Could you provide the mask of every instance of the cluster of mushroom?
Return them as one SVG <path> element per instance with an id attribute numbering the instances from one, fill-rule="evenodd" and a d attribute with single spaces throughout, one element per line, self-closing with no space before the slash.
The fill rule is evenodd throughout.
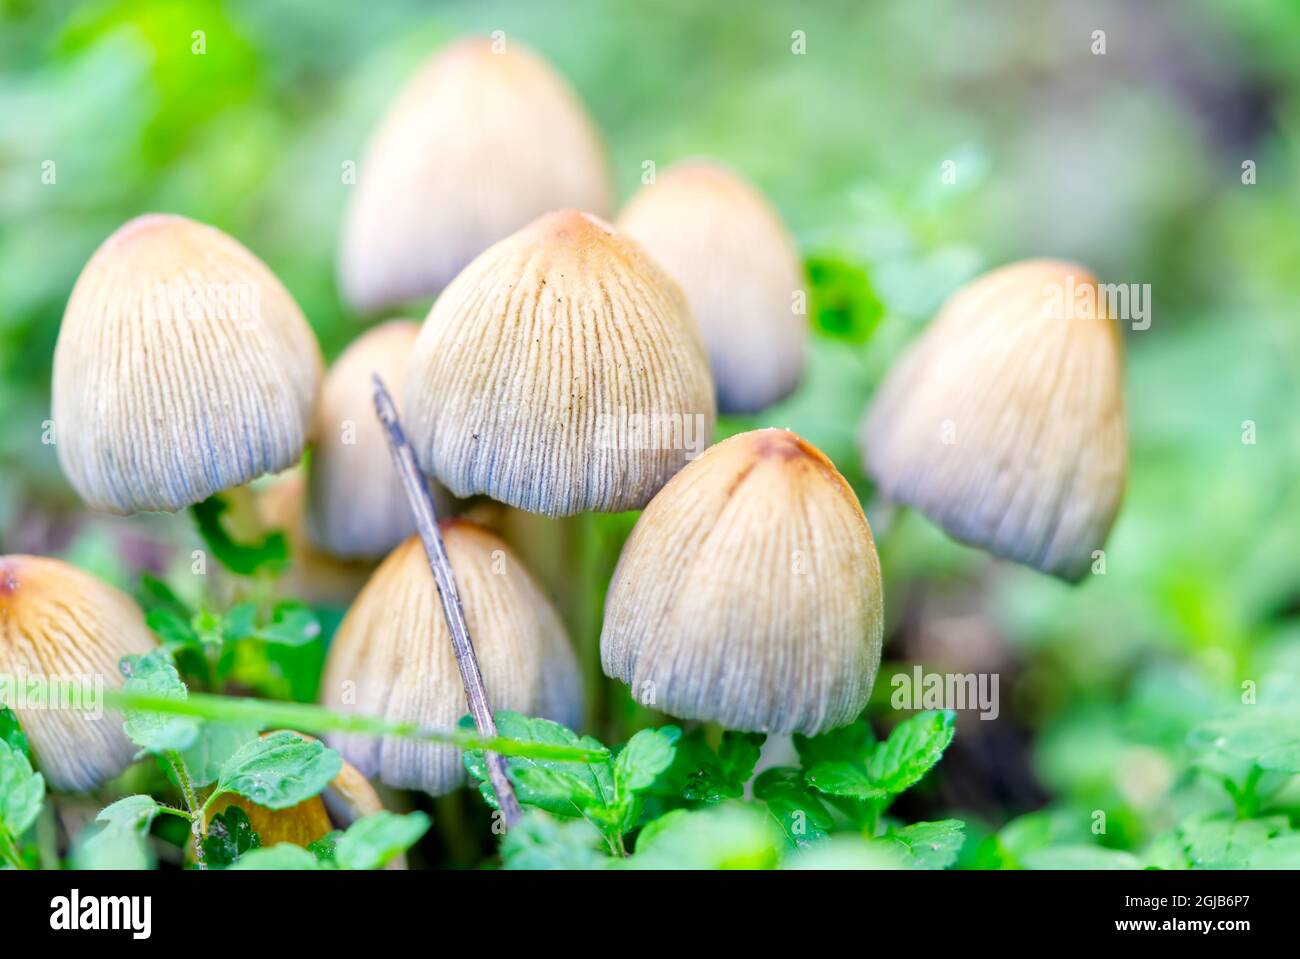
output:
<path id="1" fill-rule="evenodd" d="M 344 222 L 339 285 L 354 308 L 372 313 L 438 293 L 424 324 L 394 319 L 368 330 L 324 373 L 319 347 L 294 299 L 254 255 L 222 232 L 177 216 L 146 215 L 125 225 L 104 243 L 76 283 L 54 357 L 54 414 L 61 465 L 87 504 L 107 511 L 176 510 L 297 463 L 310 440 L 311 462 L 264 493 L 262 518 L 289 528 L 304 592 L 346 598 L 368 577 L 334 637 L 321 690 L 326 706 L 436 726 L 452 726 L 467 707 L 433 579 L 370 401 L 373 372 L 395 390 L 420 466 L 439 486 L 441 501 L 480 495 L 544 516 L 643 509 L 609 587 L 600 644 L 604 671 L 663 712 L 741 730 L 814 734 L 850 722 L 865 708 L 880 660 L 883 629 L 882 575 L 871 530 L 854 491 L 822 452 L 786 429 L 754 429 L 695 453 L 682 439 L 690 428 L 710 440 L 717 412 L 759 412 L 797 388 L 803 365 L 802 270 L 793 242 L 770 205 L 736 175 L 710 162 L 682 163 L 643 188 L 609 224 L 610 174 L 593 125 L 566 84 L 533 53 L 476 40 L 457 43 L 424 65 L 377 128 Z M 1040 310 L 1045 284 L 1096 282 L 1071 264 L 1034 262 L 995 272 L 959 292 L 883 386 L 864 425 L 865 461 L 882 492 L 931 516 L 954 536 L 1072 579 L 1105 540 L 1122 492 L 1124 448 L 1118 334 L 1106 316 L 1060 323 Z M 440 524 L 492 705 L 577 724 L 584 696 L 578 664 L 557 611 L 503 539 L 461 518 Z M 49 649 L 113 676 L 117 657 L 153 642 L 130 603 L 98 583 L 65 600 L 39 586 L 40 561 L 14 557 L 0 569 L 0 666 L 59 663 Z M 464 777 L 453 749 L 405 739 L 346 735 L 331 742 L 364 776 L 436 794 L 455 788 Z M 120 730 L 71 759 L 51 783 L 79 789 L 110 775 L 130 758 Z M 102 610 L 74 643 L 45 621 L 57 604 L 97 598 Z M 67 731 L 26 716 L 41 765 L 55 770 Z M 44 606 L 9 615 L 26 575 Z M 625 431 L 628 422 L 671 428 Z"/>

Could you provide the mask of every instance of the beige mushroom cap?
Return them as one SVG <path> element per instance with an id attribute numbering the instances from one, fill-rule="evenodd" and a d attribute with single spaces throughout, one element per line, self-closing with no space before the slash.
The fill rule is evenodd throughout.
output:
<path id="1" fill-rule="evenodd" d="M 767 429 L 738 434 L 716 445 L 674 477 L 646 508 L 625 545 L 608 592 L 600 649 L 605 673 L 630 685 L 634 697 L 676 717 L 716 721 L 727 729 L 811 735 L 852 721 L 865 708 L 878 668 L 882 649 L 883 601 L 880 567 L 870 529 L 853 491 L 824 454 L 789 430 Z"/>
<path id="2" fill-rule="evenodd" d="M 317 340 L 291 295 L 251 252 L 219 230 L 179 216 L 152 214 L 129 221 L 103 243 L 80 274 L 64 315 L 55 352 L 52 391 L 56 446 L 63 470 L 82 498 L 92 507 L 121 514 L 147 510 L 178 510 L 265 473 L 286 469 L 300 458 L 323 367 Z"/>
<path id="3" fill-rule="evenodd" d="M 681 286 L 704 336 L 717 389 L 718 408 L 724 412 L 757 412 L 794 392 L 801 378 L 807 334 L 807 319 L 796 311 L 796 293 L 807 290 L 802 265 L 793 240 L 773 206 L 752 185 L 727 168 L 708 161 L 686 161 L 670 168 L 632 197 L 618 218 L 618 227 L 640 244 Z"/>
<path id="4" fill-rule="evenodd" d="M 340 282 L 345 299 L 356 309 L 366 311 L 439 292 L 479 253 L 550 209 L 572 206 L 605 215 L 611 205 L 611 178 L 603 146 L 587 113 L 569 86 L 548 64 L 511 38 L 498 53 L 490 40 L 475 38 L 460 41 L 435 54 L 419 68 L 386 114 L 369 143 L 344 220 L 339 257 Z"/>
<path id="5" fill-rule="evenodd" d="M 390 393 L 401 397 L 409 366 L 411 352 L 421 327 L 414 321 L 394 320 L 368 330 L 350 344 L 332 365 L 326 376 L 312 426 L 313 451 L 309 482 L 308 532 L 316 546 L 338 557 L 375 558 L 383 556 L 415 530 L 415 521 L 401 480 L 394 466 L 385 431 L 374 410 L 372 374 L 379 373 Z M 435 484 L 430 485 L 437 504 L 445 509 L 445 493 Z"/>
<path id="6" fill-rule="evenodd" d="M 283 532 L 290 549 L 290 564 L 277 578 L 276 586 L 281 595 L 313 604 L 341 608 L 349 605 L 365 585 L 376 565 L 374 561 L 342 559 L 317 548 L 306 533 L 306 478 L 301 467 L 286 472 L 257 490 L 256 507 L 258 519 L 266 528 Z"/>
<path id="7" fill-rule="evenodd" d="M 422 467 L 460 498 L 479 493 L 528 511 L 555 515 L 640 508 L 712 435 L 715 414 L 713 388 L 703 344 L 678 286 L 635 245 L 602 220 L 571 209 L 546 215 L 482 254 L 451 284 L 434 305 L 416 343 L 405 398 L 407 432 Z"/>
<path id="8" fill-rule="evenodd" d="M 322 685 L 322 702 L 330 708 L 449 729 L 469 710 L 436 586 L 419 537 L 412 536 L 386 558 L 340 624 L 330 649 Z M 514 710 L 573 725 L 581 714 L 581 684 L 575 658 L 560 620 L 534 581 L 500 539 L 462 520 L 443 524 L 443 534 L 492 710 Z M 408 739 L 343 734 L 331 738 L 331 744 L 364 775 L 394 787 L 420 789 L 435 795 L 455 789 L 464 778 L 457 749 Z"/>
<path id="9" fill-rule="evenodd" d="M 125 681 L 118 664 L 125 655 L 148 653 L 157 643 L 136 603 L 125 593 L 60 560 L 26 555 L 0 556 L 0 674 L 16 681 L 41 678 L 52 698 L 57 682 L 69 689 L 67 703 L 84 705 L 86 710 L 16 702 L 13 708 L 30 742 L 38 767 L 53 789 L 84 792 L 118 775 L 130 764 L 137 750 L 124 733 L 121 713 L 105 709 L 93 696 L 100 689 L 121 689 Z M 72 686 L 84 688 L 89 694 L 80 699 Z"/>
<path id="10" fill-rule="evenodd" d="M 1071 581 L 1081 578 L 1106 539 L 1121 503 L 1126 471 L 1126 441 L 1122 389 L 1122 339 L 1094 276 L 1076 263 L 1030 259 L 985 274 L 954 294 L 922 335 L 890 371 L 871 404 L 861 438 L 866 469 L 886 495 L 925 514 L 956 539 Z"/>

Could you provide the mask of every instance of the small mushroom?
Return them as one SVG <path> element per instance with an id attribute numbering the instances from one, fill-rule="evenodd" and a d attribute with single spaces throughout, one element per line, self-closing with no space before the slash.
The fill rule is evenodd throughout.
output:
<path id="1" fill-rule="evenodd" d="M 716 412 L 706 353 L 679 287 L 634 244 L 603 221 L 576 210 L 551 212 L 483 253 L 438 297 L 417 340 L 405 393 L 407 431 L 421 466 L 460 498 L 480 493 L 522 509 L 552 515 L 640 508 L 711 436 Z"/>
<path id="2" fill-rule="evenodd" d="M 677 717 L 715 721 L 732 730 L 813 734 L 851 722 L 864 710 L 879 666 L 882 644 L 883 598 L 879 563 L 869 526 L 853 491 L 825 455 L 791 431 L 767 429 L 738 434 L 714 446 L 674 477 L 647 506 L 625 545 L 608 592 L 600 649 L 605 673 L 630 685 L 633 698 Z"/>
<path id="3" fill-rule="evenodd" d="M 355 309 L 366 312 L 440 291 L 479 253 L 550 209 L 572 206 L 605 215 L 611 205 L 611 178 L 603 146 L 587 113 L 569 86 L 548 64 L 513 39 L 499 42 L 476 38 L 459 41 L 427 60 L 409 81 L 375 131 L 365 153 L 343 224 L 339 261 L 340 282 L 344 297 Z"/>
<path id="4" fill-rule="evenodd" d="M 922 335 L 891 370 L 871 403 L 861 437 L 865 467 L 886 497 L 921 511 L 956 539 L 1073 582 L 1084 576 L 1106 539 L 1121 503 L 1126 471 L 1126 442 L 1122 390 L 1122 340 L 1094 276 L 1076 263 L 1030 259 L 981 276 L 954 294 Z"/>
<path id="5" fill-rule="evenodd" d="M 385 558 L 340 625 L 329 650 L 322 687 L 322 702 L 332 708 L 450 730 L 469 709 L 434 580 L 420 538 L 412 536 Z M 574 726 L 581 714 L 581 684 L 575 658 L 559 618 L 530 575 L 500 539 L 471 524 L 457 520 L 442 524 L 442 533 L 493 710 L 514 710 Z M 464 775 L 455 748 L 405 738 L 342 734 L 330 741 L 364 775 L 396 788 L 413 788 L 437 795 L 456 789 Z"/>
<path id="6" fill-rule="evenodd" d="M 54 789 L 83 792 L 119 775 L 132 762 L 136 749 L 124 732 L 121 714 L 104 708 L 97 696 L 104 689 L 121 689 L 125 681 L 118 664 L 125 655 L 148 653 L 157 643 L 136 603 L 128 595 L 64 561 L 28 555 L 0 556 L 0 675 L 16 682 L 34 682 L 46 688 L 43 703 L 24 702 L 27 694 L 11 704 L 30 742 L 39 769 Z"/>
<path id="7" fill-rule="evenodd" d="M 290 562 L 276 580 L 277 589 L 283 596 L 312 604 L 345 609 L 363 588 L 376 565 L 373 561 L 341 559 L 317 548 L 306 533 L 306 479 L 301 467 L 295 467 L 257 489 L 256 502 L 257 519 L 263 529 L 282 531 L 289 546 Z"/>
<path id="8" fill-rule="evenodd" d="M 143 510 L 176 511 L 255 478 L 293 465 L 301 456 L 323 365 L 315 337 L 291 295 L 254 255 L 220 230 L 179 216 L 152 214 L 129 221 L 103 243 L 80 274 L 64 315 L 55 351 L 52 390 L 56 447 L 63 470 L 82 498 L 94 508 L 124 515 Z"/>
<path id="9" fill-rule="evenodd" d="M 708 161 L 686 161 L 668 169 L 634 195 L 620 214 L 617 226 L 639 244 L 681 285 L 703 334 L 716 386 L 719 411 L 752 414 L 782 399 L 795 390 L 801 378 L 807 334 L 806 319 L 797 307 L 797 295 L 805 290 L 803 268 L 793 240 L 772 205 L 752 185 L 727 168 Z"/>
<path id="10" fill-rule="evenodd" d="M 313 450 L 309 474 L 308 532 L 316 547 L 341 558 L 380 558 L 415 531 L 415 521 L 402 484 L 393 464 L 385 432 L 374 411 L 372 374 L 379 374 L 391 391 L 399 394 L 406 378 L 411 352 L 420 327 L 415 321 L 393 320 L 369 330 L 348 346 L 327 372 L 312 428 Z M 435 485 L 436 502 L 445 509 L 445 497 Z"/>
<path id="11" fill-rule="evenodd" d="M 233 806 L 240 807 L 248 817 L 250 826 L 257 834 L 262 848 L 270 847 L 282 842 L 304 847 L 323 838 L 335 830 L 344 830 L 358 819 L 385 810 L 373 786 L 354 766 L 344 760 L 339 772 L 323 792 L 287 809 L 272 810 L 235 793 L 222 794 L 205 811 L 205 830 L 214 817 Z M 389 860 L 386 869 L 405 869 L 407 864 L 403 853 Z M 295 733 L 305 739 L 314 738 L 305 734 Z"/>

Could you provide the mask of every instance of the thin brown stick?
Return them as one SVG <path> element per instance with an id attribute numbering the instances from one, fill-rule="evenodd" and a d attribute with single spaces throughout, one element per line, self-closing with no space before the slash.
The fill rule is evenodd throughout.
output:
<path id="1" fill-rule="evenodd" d="M 373 374 L 375 410 L 385 429 L 393 458 L 415 516 L 417 526 L 438 590 L 469 707 L 480 735 L 496 737 L 497 731 L 451 566 L 437 522 L 435 510 L 424 476 L 418 468 L 413 451 L 404 434 L 395 406 L 380 377 Z M 489 777 L 507 826 L 515 825 L 523 813 L 507 774 L 505 759 L 499 754 L 487 751 L 485 758 Z"/>

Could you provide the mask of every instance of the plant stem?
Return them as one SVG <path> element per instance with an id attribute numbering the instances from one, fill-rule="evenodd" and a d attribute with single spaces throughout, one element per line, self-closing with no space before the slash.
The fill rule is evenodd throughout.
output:
<path id="1" fill-rule="evenodd" d="M 335 712 L 317 705 L 197 693 L 191 693 L 184 699 L 174 699 L 141 692 L 105 689 L 102 696 L 104 704 L 116 709 L 128 709 L 217 720 L 253 723 L 263 728 L 280 727 L 315 733 L 344 732 L 427 740 L 466 749 L 480 749 L 527 758 L 590 763 L 602 762 L 609 758 L 608 750 L 521 741 L 499 736 L 483 737 L 467 730 L 444 730 L 358 714 Z"/>
<path id="2" fill-rule="evenodd" d="M 437 587 L 471 714 L 481 735 L 495 738 L 497 730 L 445 546 L 437 526 L 437 518 L 424 476 L 418 469 L 413 451 L 404 435 L 395 406 L 380 377 L 376 374 L 372 376 L 377 416 L 385 429 L 393 459 L 406 491 Z M 514 826 L 523 815 L 508 775 L 504 756 L 488 750 L 485 754 L 485 762 L 494 792 L 508 828 Z"/>
<path id="3" fill-rule="evenodd" d="M 199 806 L 187 768 L 181 755 L 175 751 L 168 751 L 165 755 L 175 774 L 185 803 L 190 815 L 191 829 L 195 843 L 195 857 L 197 866 L 201 870 L 207 869 L 203 848 L 204 828 L 202 811 Z"/>
<path id="4" fill-rule="evenodd" d="M 17 870 L 25 870 L 26 866 L 19 853 L 15 842 L 6 829 L 0 826 L 0 858 L 7 862 Z"/>

